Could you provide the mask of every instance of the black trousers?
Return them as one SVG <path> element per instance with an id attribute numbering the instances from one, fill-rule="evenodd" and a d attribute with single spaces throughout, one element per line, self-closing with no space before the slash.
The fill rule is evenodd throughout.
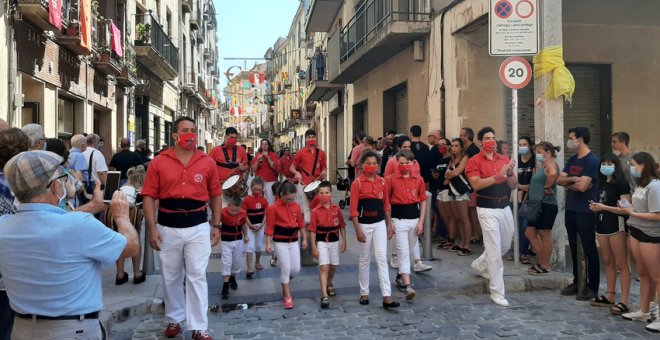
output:
<path id="1" fill-rule="evenodd" d="M 570 248 L 573 267 L 573 283 L 577 284 L 577 272 L 578 268 L 577 247 L 577 235 L 579 234 L 586 259 L 587 267 L 587 287 L 598 293 L 600 278 L 599 258 L 595 240 L 595 230 L 597 222 L 597 214 L 589 212 L 579 212 L 566 210 L 565 215 L 565 224 Z"/>
<path id="2" fill-rule="evenodd" d="M 11 309 L 6 291 L 0 289 L 0 340 L 10 340 L 13 326 L 14 316 L 14 311 Z"/>

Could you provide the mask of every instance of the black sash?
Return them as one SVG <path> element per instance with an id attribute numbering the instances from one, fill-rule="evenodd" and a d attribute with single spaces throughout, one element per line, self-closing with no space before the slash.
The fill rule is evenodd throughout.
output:
<path id="1" fill-rule="evenodd" d="M 321 241 L 326 242 L 334 242 L 339 241 L 339 228 L 338 226 L 334 227 L 331 227 L 317 226 L 316 233 L 316 240 L 317 242 Z"/>
<path id="2" fill-rule="evenodd" d="M 198 201 L 190 199 L 161 199 L 159 202 L 159 208 L 163 208 L 168 210 L 168 213 L 159 209 L 158 216 L 158 223 L 164 226 L 175 228 L 186 228 L 195 226 L 208 221 L 208 214 L 206 208 L 205 210 L 206 202 Z"/>
<path id="3" fill-rule="evenodd" d="M 276 242 L 283 242 L 290 243 L 298 241 L 298 235 L 299 227 L 290 228 L 292 227 L 275 226 L 273 238 Z"/>
<path id="4" fill-rule="evenodd" d="M 235 226 L 227 225 L 223 224 L 221 230 L 221 240 L 224 241 L 231 241 L 242 240 L 243 236 L 242 231 L 242 226 Z"/>
<path id="5" fill-rule="evenodd" d="M 262 223 L 265 215 L 265 211 L 262 207 L 262 209 L 248 209 L 246 210 L 250 223 L 254 225 L 254 224 L 258 224 Z"/>
<path id="6" fill-rule="evenodd" d="M 499 209 L 507 207 L 509 203 L 511 190 L 506 182 L 502 182 L 476 192 L 477 196 L 477 206 L 484 208 L 497 208 Z"/>
<path id="7" fill-rule="evenodd" d="M 416 203 L 412 204 L 391 204 L 391 217 L 399 219 L 415 219 L 420 218 L 420 214 L 419 205 Z"/>
<path id="8" fill-rule="evenodd" d="M 383 200 L 375 198 L 360 198 L 358 201 L 358 209 L 359 213 L 358 222 L 366 224 L 371 224 L 383 221 L 385 217 L 384 211 Z"/>
<path id="9" fill-rule="evenodd" d="M 234 169 L 238 167 L 240 165 L 236 162 L 237 152 L 237 146 L 233 146 L 232 148 L 233 154 L 230 162 L 229 158 L 230 159 L 228 154 L 227 149 L 223 144 L 221 147 L 225 158 L 225 163 L 220 162 L 216 160 L 216 164 L 221 167 L 229 169 Z"/>

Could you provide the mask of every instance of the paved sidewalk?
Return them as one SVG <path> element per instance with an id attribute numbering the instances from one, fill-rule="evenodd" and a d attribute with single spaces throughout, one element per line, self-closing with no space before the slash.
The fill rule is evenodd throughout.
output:
<path id="1" fill-rule="evenodd" d="M 139 285 L 132 284 L 132 269 L 128 260 L 126 270 L 131 277 L 129 282 L 121 286 L 115 286 L 115 267 L 104 269 L 103 285 L 104 293 L 104 311 L 102 319 L 111 330 L 114 322 L 150 313 L 162 313 L 162 299 L 163 295 L 160 275 L 149 275 L 146 282 Z M 432 271 L 411 275 L 417 290 L 431 290 L 444 295 L 464 295 L 482 294 L 488 292 L 488 283 L 470 268 L 470 264 L 482 251 L 482 247 L 474 247 L 472 256 L 460 256 L 445 250 L 437 250 L 433 244 L 433 254 L 438 260 L 425 262 L 433 267 Z M 220 296 L 222 277 L 220 271 L 222 265 L 219 255 L 219 248 L 215 247 L 208 266 L 209 304 L 212 308 L 221 309 L 224 304 L 231 308 L 238 304 L 248 304 L 272 302 L 281 300 L 281 290 L 279 282 L 279 269 L 269 266 L 270 256 L 264 256 L 261 262 L 265 269 L 256 272 L 252 281 L 245 278 L 245 260 L 238 276 L 239 290 L 232 291 L 229 299 L 223 300 Z M 505 269 L 505 284 L 507 292 L 521 292 L 537 290 L 560 289 L 570 282 L 570 274 L 554 272 L 543 276 L 534 276 L 526 273 L 527 266 L 522 265 L 516 270 L 513 262 L 504 261 Z M 350 221 L 347 226 L 348 242 L 348 250 L 340 256 L 340 264 L 334 282 L 338 295 L 355 297 L 359 295 L 357 269 L 358 259 L 357 242 Z M 318 280 L 318 270 L 316 266 L 304 267 L 299 276 L 292 281 L 293 298 L 317 298 L 320 294 Z M 379 289 L 375 262 L 372 260 L 371 277 L 371 290 L 372 300 L 378 301 Z M 390 268 L 390 276 L 393 285 L 396 271 Z M 402 299 L 402 294 L 393 289 L 393 297 Z M 335 192 L 335 202 L 339 200 L 340 193 Z M 343 210 L 347 218 L 348 207 Z"/>

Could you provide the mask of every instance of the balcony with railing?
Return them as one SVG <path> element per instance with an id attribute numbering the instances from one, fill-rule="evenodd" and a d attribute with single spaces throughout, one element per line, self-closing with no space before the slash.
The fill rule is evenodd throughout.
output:
<path id="1" fill-rule="evenodd" d="M 341 30 L 329 38 L 328 49 L 328 58 L 329 77 L 331 82 L 341 84 L 353 83 L 376 67 L 412 45 L 414 41 L 422 39 L 430 33 L 431 27 L 431 15 L 430 0 L 369 0 L 357 9 L 356 13 Z"/>
<path id="2" fill-rule="evenodd" d="M 118 75 L 121 71 L 123 60 L 111 47 L 110 20 L 105 19 L 94 16 L 92 18 L 92 24 L 94 28 L 92 31 L 92 36 L 93 48 L 97 55 L 96 60 L 92 60 L 92 66 L 107 75 L 114 76 Z"/>
<path id="3" fill-rule="evenodd" d="M 53 31 L 57 37 L 62 34 L 69 21 L 70 13 L 69 9 L 72 5 L 73 2 L 78 0 L 62 0 L 62 9 L 61 13 L 62 25 L 62 30 L 50 23 L 49 16 L 49 0 L 18 0 L 15 2 L 22 15 L 23 19 L 40 29 L 44 31 Z"/>
<path id="4" fill-rule="evenodd" d="M 309 86 L 307 91 L 307 95 L 306 102 L 327 101 L 345 86 L 342 84 L 333 84 L 328 81 L 328 71 L 326 66 L 327 56 L 323 53 L 319 51 L 314 55 L 310 61 L 308 70 L 307 71 L 307 78 Z"/>
<path id="5" fill-rule="evenodd" d="M 136 20 L 138 23 L 136 26 L 136 32 L 135 49 L 137 60 L 162 80 L 174 80 L 178 75 L 178 49 L 173 43 L 171 39 L 165 32 L 156 18 L 150 12 L 143 15 L 136 15 Z"/>
<path id="6" fill-rule="evenodd" d="M 66 24 L 66 29 L 62 28 L 63 35 L 59 36 L 58 39 L 59 44 L 65 47 L 74 53 L 80 55 L 90 55 L 92 52 L 92 46 L 84 46 L 80 18 L 80 0 L 66 0 L 63 4 L 63 16 L 66 9 L 68 17 Z M 63 25 L 64 27 L 64 19 L 63 21 Z"/>
<path id="7" fill-rule="evenodd" d="M 119 84 L 125 87 L 131 87 L 137 85 L 137 71 L 136 56 L 135 51 L 131 43 L 127 43 L 125 47 L 122 68 L 119 75 L 117 76 L 117 80 Z"/>

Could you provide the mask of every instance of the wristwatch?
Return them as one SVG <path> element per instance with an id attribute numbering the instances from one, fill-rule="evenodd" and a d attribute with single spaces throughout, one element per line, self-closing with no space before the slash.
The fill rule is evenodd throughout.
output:
<path id="1" fill-rule="evenodd" d="M 214 225 L 213 228 L 221 229 L 222 228 L 222 224 L 216 224 L 218 225 Z"/>

